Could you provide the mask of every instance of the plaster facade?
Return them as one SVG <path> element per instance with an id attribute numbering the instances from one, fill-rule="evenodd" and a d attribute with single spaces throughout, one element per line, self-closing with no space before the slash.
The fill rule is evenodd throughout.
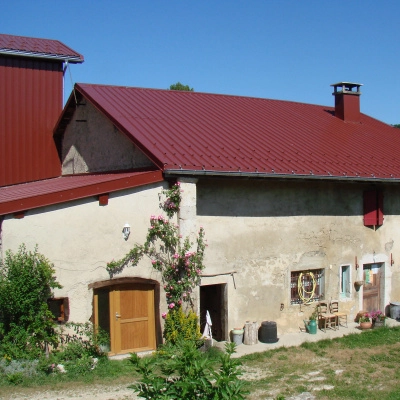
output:
<path id="1" fill-rule="evenodd" d="M 67 128 L 63 137 L 62 150 L 62 175 L 70 174 L 125 170 L 136 168 L 147 167 L 153 165 L 145 155 L 123 134 L 89 102 L 82 100 L 75 110 L 73 117 Z"/>
<path id="2" fill-rule="evenodd" d="M 25 243 L 28 250 L 33 250 L 37 244 L 38 251 L 46 256 L 54 265 L 57 279 L 63 287 L 55 291 L 55 297 L 69 297 L 70 320 L 76 322 L 86 322 L 91 318 L 93 310 L 93 291 L 90 284 L 109 280 L 110 277 L 106 269 L 106 262 L 123 257 L 131 248 L 134 243 L 143 243 L 147 233 L 150 215 L 159 213 L 159 200 L 158 195 L 162 190 L 163 186 L 155 184 L 142 188 L 137 188 L 110 194 L 108 206 L 101 206 L 95 198 L 85 199 L 28 211 L 23 219 L 15 219 L 11 216 L 6 216 L 2 224 L 2 234 L 3 240 L 2 253 L 9 249 L 15 252 L 21 243 Z M 160 281 L 159 273 L 152 268 L 149 260 L 143 259 L 138 266 L 125 268 L 116 278 L 127 277 L 136 277 Z M 122 229 L 126 222 L 131 225 L 131 233 L 127 241 L 123 240 Z M 160 303 L 160 311 L 166 311 L 165 301 Z"/>
<path id="3" fill-rule="evenodd" d="M 200 226 L 204 227 L 208 245 L 205 255 L 205 270 L 200 285 L 224 285 L 227 331 L 248 321 L 272 320 L 277 322 L 278 334 L 296 331 L 312 312 L 314 306 L 291 305 L 291 272 L 323 269 L 323 299 L 340 299 L 340 308 L 353 319 L 363 304 L 363 289 L 357 292 L 352 284 L 361 278 L 363 264 L 380 263 L 383 273 L 381 305 L 382 310 L 392 301 L 400 301 L 399 261 L 400 253 L 397 244 L 400 240 L 397 226 L 400 216 L 400 189 L 393 185 L 382 186 L 385 196 L 385 219 L 383 225 L 375 230 L 363 225 L 363 193 L 369 186 L 365 184 L 333 182 L 206 179 L 181 178 L 182 200 L 178 221 L 181 235 L 194 237 Z M 109 260 L 124 256 L 131 248 L 133 243 L 144 243 L 150 215 L 159 215 L 159 193 L 168 186 L 166 182 L 110 194 L 109 205 L 102 206 L 93 198 L 27 211 L 23 220 L 6 216 L 2 224 L 2 251 L 9 249 L 14 251 L 24 242 L 30 250 L 37 244 L 41 252 L 55 264 L 57 278 L 64 287 L 56 291 L 56 297 L 69 297 L 70 320 L 83 323 L 92 317 L 93 285 L 111 279 L 105 267 Z M 135 268 L 129 267 L 113 278 L 134 277 L 161 282 L 159 273 L 152 268 L 149 260 L 144 259 Z M 340 298 L 340 268 L 349 265 L 351 289 L 350 297 Z M 161 313 L 167 311 L 162 284 L 157 308 Z M 122 236 L 122 228 L 126 222 L 131 225 L 131 235 L 126 242 Z M 199 291 L 195 297 L 196 311 L 200 312 Z"/>
<path id="4" fill-rule="evenodd" d="M 272 320 L 277 322 L 278 332 L 295 332 L 311 314 L 314 306 L 290 305 L 291 272 L 318 269 L 323 269 L 324 300 L 339 299 L 341 310 L 347 312 L 351 320 L 363 306 L 363 289 L 356 291 L 353 285 L 356 280 L 362 280 L 363 264 L 381 263 L 384 278 L 381 289 L 381 309 L 385 308 L 390 302 L 400 300 L 399 268 L 396 262 L 392 265 L 391 260 L 399 260 L 400 253 L 397 245 L 400 235 L 396 228 L 400 215 L 399 200 L 399 188 L 388 185 L 383 188 L 385 196 L 385 222 L 377 231 L 363 225 L 363 193 L 369 186 L 364 184 L 324 182 L 290 181 L 200 180 L 197 186 L 197 223 L 204 226 L 209 245 L 207 249 L 205 263 L 207 267 L 206 274 L 218 275 L 202 279 L 202 285 L 217 284 L 228 284 L 228 312 L 229 328 L 244 325 L 245 321 L 257 321 Z M 350 266 L 350 297 L 340 298 L 340 270 L 342 266 Z"/>

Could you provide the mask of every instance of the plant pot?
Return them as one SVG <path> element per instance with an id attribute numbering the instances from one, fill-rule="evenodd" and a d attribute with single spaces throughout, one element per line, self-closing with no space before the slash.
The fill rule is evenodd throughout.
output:
<path id="1" fill-rule="evenodd" d="M 238 345 L 242 344 L 243 340 L 243 338 L 244 330 L 240 328 L 236 328 L 231 331 L 232 335 L 232 341 L 237 345 Z"/>
<path id="2" fill-rule="evenodd" d="M 385 326 L 385 321 L 384 319 L 382 320 L 375 320 L 373 323 L 373 327 L 376 328 L 377 328 Z"/>
<path id="3" fill-rule="evenodd" d="M 360 322 L 360 326 L 359 324 L 360 329 L 364 330 L 369 329 L 373 328 L 372 327 L 372 322 Z"/>
<path id="4" fill-rule="evenodd" d="M 359 290 L 364 283 L 364 281 L 356 281 L 354 282 L 354 286 L 356 290 L 356 291 L 360 291 Z"/>

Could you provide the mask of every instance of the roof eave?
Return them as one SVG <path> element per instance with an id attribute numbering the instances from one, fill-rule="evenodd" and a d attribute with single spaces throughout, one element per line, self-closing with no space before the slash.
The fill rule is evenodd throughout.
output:
<path id="1" fill-rule="evenodd" d="M 191 176 L 198 177 L 202 176 L 207 177 L 242 178 L 249 179 L 271 179 L 269 178 L 278 179 L 320 180 L 340 181 L 353 182 L 384 183 L 400 183 L 400 178 L 386 178 L 347 176 L 321 175 L 317 175 L 309 174 L 311 175 L 291 174 L 269 173 L 258 172 L 224 171 L 202 170 L 167 169 L 163 171 L 166 178 L 181 176 Z"/>
<path id="2" fill-rule="evenodd" d="M 162 182 L 164 178 L 161 171 L 147 171 L 140 174 L 129 177 L 120 177 L 117 175 L 115 179 L 106 181 L 77 186 L 73 188 L 61 189 L 50 193 L 38 194 L 37 193 L 8 201 L 0 202 L 0 216 L 7 215 L 28 210 L 54 205 L 91 197 L 106 193 L 111 193 L 155 183 Z M 52 178 L 55 179 L 61 179 L 64 177 Z M 49 182 L 53 181 L 50 178 Z"/>
<path id="3" fill-rule="evenodd" d="M 68 55 L 52 54 L 37 52 L 26 51 L 10 49 L 0 49 L 0 54 L 5 55 L 17 56 L 24 57 L 29 57 L 45 59 L 71 63 L 82 63 L 85 61 L 81 55 L 77 56 Z"/>

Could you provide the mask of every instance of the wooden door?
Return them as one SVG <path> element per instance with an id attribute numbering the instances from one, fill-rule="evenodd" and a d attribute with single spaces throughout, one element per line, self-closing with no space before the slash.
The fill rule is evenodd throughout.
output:
<path id="1" fill-rule="evenodd" d="M 364 282 L 363 291 L 363 310 L 370 312 L 380 309 L 380 297 L 381 299 L 380 288 L 381 277 L 382 271 L 381 264 L 365 264 L 363 267 L 363 278 Z"/>
<path id="2" fill-rule="evenodd" d="M 154 300 L 154 286 L 147 284 L 136 284 L 134 285 L 114 287 L 110 293 L 111 350 L 112 353 L 119 354 L 152 350 L 156 348 L 155 329 Z"/>

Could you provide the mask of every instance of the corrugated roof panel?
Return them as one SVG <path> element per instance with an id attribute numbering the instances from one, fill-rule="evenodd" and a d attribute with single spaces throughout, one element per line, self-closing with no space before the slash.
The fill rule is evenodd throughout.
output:
<path id="1" fill-rule="evenodd" d="M 161 171 L 142 171 L 140 172 L 112 173 L 106 174 L 83 175 L 63 176 L 55 178 L 5 187 L 0 188 L 0 215 L 9 214 L 15 212 L 69 201 L 130 188 L 157 182 L 163 181 L 163 177 Z"/>
<path id="2" fill-rule="evenodd" d="M 286 101 L 202 93 L 96 85 L 78 84 L 77 89 L 124 132 L 158 165 L 166 171 L 178 169 L 235 172 L 260 172 L 274 175 L 315 176 L 356 177 L 389 179 L 393 177 L 400 178 L 400 162 L 397 156 L 400 150 L 400 133 L 394 128 L 361 113 L 359 123 L 346 122 L 334 116 L 334 108 L 330 107 Z"/>
<path id="3" fill-rule="evenodd" d="M 0 34 L 0 54 L 29 57 L 49 58 L 74 63 L 80 63 L 84 61 L 84 57 L 58 40 L 44 39 L 12 35 Z"/>

